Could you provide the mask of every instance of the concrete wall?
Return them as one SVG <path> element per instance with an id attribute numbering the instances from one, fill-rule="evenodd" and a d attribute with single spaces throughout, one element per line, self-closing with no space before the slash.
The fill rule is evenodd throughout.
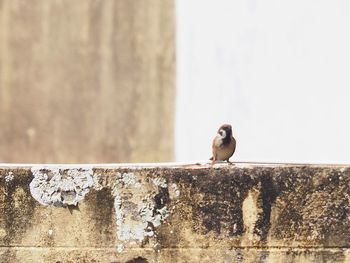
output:
<path id="1" fill-rule="evenodd" d="M 288 165 L 238 164 L 234 165 L 219 164 L 212 167 L 208 165 L 151 165 L 128 165 L 92 167 L 86 166 L 3 166 L 0 170 L 0 262 L 62 262 L 115 262 L 312 262 L 350 262 L 350 206 L 350 166 Z"/>
<path id="2" fill-rule="evenodd" d="M 140 1 L 118 0 L 89 0 L 75 1 L 65 0 L 39 1 L 0 0 L 0 162 L 74 163 L 79 162 L 142 162 L 171 160 L 173 156 L 173 121 L 175 90 L 175 17 L 173 0 L 144 0 Z"/>

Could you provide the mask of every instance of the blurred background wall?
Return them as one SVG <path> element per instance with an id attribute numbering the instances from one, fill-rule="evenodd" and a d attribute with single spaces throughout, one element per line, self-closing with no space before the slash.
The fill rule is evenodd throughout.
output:
<path id="1" fill-rule="evenodd" d="M 134 162 L 167 161 L 172 160 L 174 155 L 175 54 L 175 14 L 174 1 L 170 0 L 49 0 L 32 1 L 10 0 L 0 0 L 0 162 L 32 162 L 49 163 Z"/>
<path id="2" fill-rule="evenodd" d="M 145 162 L 172 161 L 207 160 L 211 154 L 211 142 L 219 125 L 225 122 L 232 123 L 238 143 L 234 160 L 245 161 L 314 162 L 349 162 L 350 150 L 350 125 L 347 120 L 350 113 L 350 36 L 347 32 L 350 24 L 350 2 L 345 0 L 327 1 L 300 0 L 292 1 L 177 0 L 57 0 L 43 1 L 0 0 L 0 162 L 66 162 Z M 176 47 L 176 77 L 175 72 L 175 43 Z"/>
<path id="3" fill-rule="evenodd" d="M 225 122 L 232 123 L 237 140 L 237 149 L 233 160 L 248 161 L 310 162 L 335 163 L 350 162 L 350 36 L 349 32 L 350 20 L 350 1 L 344 0 L 297 0 L 289 1 L 267 0 L 262 1 L 208 0 L 177 0 L 177 106 L 176 129 L 176 151 L 177 161 L 203 159 L 210 158 L 211 141 L 219 125 Z"/>

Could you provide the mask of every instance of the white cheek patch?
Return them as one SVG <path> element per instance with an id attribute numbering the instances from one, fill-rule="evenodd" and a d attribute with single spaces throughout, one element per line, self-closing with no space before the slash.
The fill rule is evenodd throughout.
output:
<path id="1" fill-rule="evenodd" d="M 226 131 L 225 130 L 221 130 L 222 135 L 221 136 L 222 138 L 226 138 Z"/>

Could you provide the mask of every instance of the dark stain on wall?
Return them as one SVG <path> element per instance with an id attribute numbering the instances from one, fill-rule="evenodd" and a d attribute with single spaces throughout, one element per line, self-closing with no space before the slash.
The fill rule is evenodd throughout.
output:
<path id="1" fill-rule="evenodd" d="M 178 185 L 191 188 L 189 189 L 181 189 L 181 201 L 186 203 L 192 207 L 193 230 L 205 235 L 211 231 L 226 236 L 234 236 L 241 235 L 244 231 L 242 208 L 243 201 L 247 195 L 248 191 L 257 182 L 249 174 L 247 170 L 238 170 L 230 171 L 225 169 L 219 170 L 212 169 L 206 173 L 202 171 L 193 171 L 190 176 L 186 174 L 179 173 L 174 176 L 174 180 Z M 187 196 L 182 195 L 187 192 Z"/>
<path id="2" fill-rule="evenodd" d="M 135 258 L 131 260 L 126 261 L 126 263 L 148 263 L 148 260 L 146 258 L 140 257 L 136 257 L 138 258 Z"/>
<path id="3" fill-rule="evenodd" d="M 95 224 L 95 228 L 97 232 L 96 234 L 100 237 L 101 242 L 107 245 L 115 240 L 111 240 L 111 237 L 115 237 L 115 229 L 113 226 L 115 222 L 114 199 L 111 192 L 111 188 L 103 188 L 99 190 L 90 189 L 90 191 L 85 197 L 85 201 L 89 203 L 91 208 L 90 216 L 94 219 Z"/>
<path id="4" fill-rule="evenodd" d="M 32 178 L 31 174 L 19 169 L 14 171 L 12 169 L 13 175 L 13 179 L 9 180 L 5 179 L 9 171 L 3 170 L 0 171 L 0 192 L 2 195 L 3 202 L 0 206 L 0 215 L 1 213 L 0 223 L 7 233 L 2 240 L 0 238 L 0 244 L 9 245 L 22 235 L 32 223 L 32 217 L 35 211 L 36 201 L 32 198 L 29 187 Z"/>
<path id="5" fill-rule="evenodd" d="M 350 230 L 345 226 L 350 224 L 350 209 L 349 205 L 350 187 L 349 170 L 340 171 L 339 169 L 322 169 L 305 166 L 305 167 L 273 169 L 273 186 L 266 189 L 269 193 L 277 193 L 277 197 L 274 203 L 275 214 L 278 215 L 274 220 L 274 225 L 269 234 L 275 238 L 284 240 L 284 242 L 293 241 L 300 241 L 310 245 L 320 242 L 327 246 L 331 246 L 336 243 L 346 245 L 350 243 Z"/>
<path id="6" fill-rule="evenodd" d="M 169 187 L 158 187 L 158 194 L 156 194 L 154 198 L 155 202 L 154 212 L 155 214 L 157 210 L 162 208 L 167 205 L 170 201 L 169 193 L 168 188 Z"/>
<path id="7" fill-rule="evenodd" d="M 260 212 L 254 227 L 254 233 L 260 237 L 260 241 L 265 243 L 269 235 L 279 239 L 303 241 L 312 244 L 309 239 L 321 240 L 330 245 L 341 237 L 344 244 L 350 244 L 350 230 L 344 227 L 350 223 L 350 210 L 349 206 L 350 188 L 349 170 L 341 172 L 337 169 L 321 169 L 308 166 L 300 166 L 296 167 L 257 167 L 250 169 L 245 168 L 229 169 L 222 169 L 192 170 L 190 174 L 184 171 L 174 170 L 168 178 L 177 184 L 180 189 L 181 204 L 176 207 L 184 220 L 189 220 L 187 211 L 191 211 L 191 221 L 193 225 L 193 231 L 203 235 L 212 232 L 222 236 L 238 236 L 244 233 L 244 226 L 242 210 L 242 204 L 247 195 L 248 191 L 256 187 L 260 190 L 257 204 Z M 273 208 L 277 215 L 274 219 L 272 230 L 271 214 Z"/>
<path id="8" fill-rule="evenodd" d="M 261 202 L 257 202 L 263 206 L 261 208 L 262 212 L 258 214 L 258 219 L 255 224 L 254 229 L 254 234 L 257 234 L 260 238 L 261 241 L 266 241 L 268 232 L 269 232 L 270 226 L 271 208 L 277 197 L 280 192 L 274 184 L 273 179 L 269 171 L 264 171 L 260 177 L 261 188 L 259 198 Z"/>

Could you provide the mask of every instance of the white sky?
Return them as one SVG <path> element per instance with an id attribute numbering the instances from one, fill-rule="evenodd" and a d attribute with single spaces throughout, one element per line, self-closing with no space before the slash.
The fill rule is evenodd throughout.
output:
<path id="1" fill-rule="evenodd" d="M 220 125 L 226 122 L 232 124 L 237 143 L 237 150 L 232 160 L 243 161 L 309 162 L 338 163 L 350 162 L 350 0 L 295 0 L 291 1 L 269 0 L 260 1 L 212 0 L 177 0 L 177 105 L 176 128 L 176 156 L 178 161 L 205 160 L 211 156 L 211 141 Z"/>

